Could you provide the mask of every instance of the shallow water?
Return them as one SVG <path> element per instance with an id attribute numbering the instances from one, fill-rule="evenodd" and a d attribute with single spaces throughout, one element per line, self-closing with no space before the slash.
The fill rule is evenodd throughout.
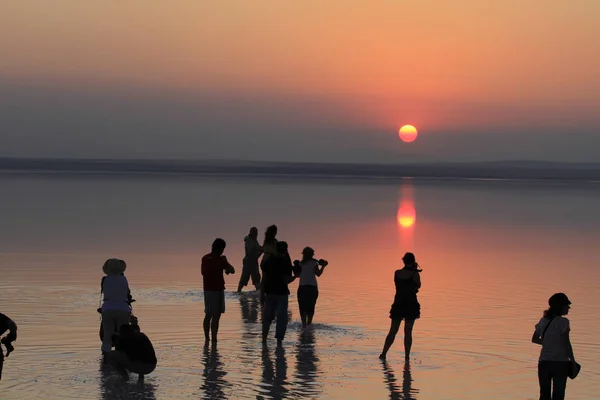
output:
<path id="1" fill-rule="evenodd" d="M 564 290 L 573 302 L 570 317 L 575 354 L 583 367 L 580 377 L 568 383 L 568 399 L 595 399 L 600 391 L 600 347 L 597 341 L 599 298 L 599 186 L 520 182 L 454 182 L 414 181 L 392 182 L 303 181 L 193 177 L 45 175 L 0 175 L 0 309 L 20 325 L 16 351 L 6 360 L 0 390 L 2 399 L 63 398 L 68 399 L 297 399 L 537 399 L 536 363 L 539 347 L 530 343 L 532 330 L 552 293 Z M 290 324 L 282 352 L 275 349 L 274 338 L 264 350 L 260 343 L 260 310 L 256 293 L 234 294 L 239 275 L 227 277 L 227 312 L 222 318 L 218 351 L 204 350 L 202 329 L 203 303 L 199 261 L 217 235 L 228 240 L 227 257 L 240 268 L 244 235 L 252 224 L 262 230 L 273 222 L 280 227 L 279 239 L 288 241 L 294 257 L 308 244 L 331 263 L 320 280 L 320 294 L 314 328 L 301 335 L 295 295 L 296 284 L 292 284 Z M 97 308 L 102 264 L 106 257 L 124 257 L 141 327 L 153 341 L 160 363 L 142 386 L 133 379 L 126 384 L 109 369 L 100 369 Z M 404 251 L 414 251 L 424 269 L 420 294 L 422 318 L 415 323 L 413 351 L 409 364 L 404 364 L 401 333 L 384 364 L 377 359 L 389 324 L 388 311 L 394 296 L 393 274 Z"/>

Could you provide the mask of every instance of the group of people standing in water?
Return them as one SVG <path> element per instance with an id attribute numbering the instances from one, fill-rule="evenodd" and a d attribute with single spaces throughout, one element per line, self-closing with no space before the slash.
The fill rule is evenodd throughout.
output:
<path id="1" fill-rule="evenodd" d="M 328 263 L 325 259 L 314 259 L 315 251 L 309 247 L 303 248 L 301 260 L 291 261 L 287 242 L 277 240 L 277 226 L 271 225 L 266 229 L 263 244 L 259 244 L 257 227 L 252 227 L 244 239 L 245 249 L 242 271 L 237 291 L 240 292 L 251 281 L 256 290 L 260 292 L 260 302 L 262 306 L 262 341 L 266 344 L 272 323 L 276 318 L 275 337 L 279 346 L 281 346 L 287 329 L 289 300 L 289 284 L 298 279 L 299 283 L 297 295 L 303 329 L 312 324 L 318 295 L 317 277 L 321 276 Z M 225 312 L 225 285 L 224 274 L 233 274 L 236 270 L 228 261 L 224 253 L 226 242 L 218 237 L 212 244 L 211 252 L 203 257 L 201 268 L 203 280 L 205 307 L 204 331 L 206 344 L 216 343 L 221 314 Z"/>
<path id="2" fill-rule="evenodd" d="M 259 244 L 257 227 L 252 227 L 244 239 L 245 254 L 237 292 L 241 292 L 250 282 L 259 293 L 262 310 L 262 342 L 266 344 L 272 322 L 276 319 L 275 336 L 278 347 L 282 346 L 288 324 L 289 284 L 298 279 L 297 297 L 303 329 L 312 324 L 319 292 L 317 278 L 321 276 L 328 264 L 327 260 L 315 258 L 315 251 L 309 247 L 303 248 L 301 259 L 292 262 L 286 242 L 277 240 L 277 226 L 273 225 L 266 229 L 263 244 Z M 97 309 L 101 316 L 100 335 L 102 355 L 107 364 L 112 364 L 127 380 L 130 372 L 137 373 L 140 379 L 155 370 L 157 359 L 151 340 L 141 331 L 137 318 L 132 314 L 133 299 L 124 273 L 127 266 L 125 261 L 113 258 L 106 261 L 103 266 L 104 276 L 101 281 L 101 306 Z M 582 367 L 576 362 L 569 335 L 571 322 L 566 318 L 572 303 L 564 293 L 555 293 L 548 301 L 549 307 L 536 325 L 531 341 L 542 346 L 538 364 L 538 374 L 540 390 L 540 400 L 561 400 L 565 398 L 567 378 L 575 379 Z M 390 311 L 391 325 L 379 358 L 385 360 L 403 321 L 405 359 L 409 360 L 412 344 L 412 333 L 415 321 L 422 315 L 417 295 L 421 287 L 421 269 L 413 253 L 406 253 L 402 259 L 404 266 L 393 273 L 396 292 Z M 235 269 L 224 254 L 226 241 L 218 237 L 212 244 L 211 251 L 202 258 L 201 267 L 203 282 L 205 313 L 203 324 L 206 345 L 217 344 L 220 318 L 225 311 L 225 274 L 235 274 Z M 13 320 L 0 312 L 0 343 L 6 347 L 8 356 L 14 349 L 12 344 L 17 338 L 17 325 Z M 5 353 L 0 346 L 0 380 Z"/>

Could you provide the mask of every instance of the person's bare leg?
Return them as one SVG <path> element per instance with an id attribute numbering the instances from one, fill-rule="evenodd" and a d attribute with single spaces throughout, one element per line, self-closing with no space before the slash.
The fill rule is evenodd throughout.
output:
<path id="1" fill-rule="evenodd" d="M 307 325 L 307 314 L 305 313 L 301 313 L 302 328 L 305 328 Z"/>
<path id="2" fill-rule="evenodd" d="M 237 292 L 240 293 L 242 292 L 242 288 L 245 286 L 240 282 L 238 286 Z"/>
<path id="3" fill-rule="evenodd" d="M 210 329 L 212 316 L 211 315 L 207 313 L 205 316 L 203 323 L 203 327 L 205 336 L 205 345 L 207 345 L 210 341 Z"/>
<path id="4" fill-rule="evenodd" d="M 212 318 L 211 325 L 211 330 L 213 346 L 217 343 L 217 336 L 219 328 L 219 324 L 221 315 L 219 313 L 218 315 L 214 315 Z"/>
<path id="5" fill-rule="evenodd" d="M 414 319 L 412 320 L 405 320 L 404 332 L 405 336 L 404 336 L 405 358 L 409 360 L 412 344 L 412 332 L 415 321 Z"/>
<path id="6" fill-rule="evenodd" d="M 381 359 L 385 359 L 390 348 L 393 343 L 398 332 L 400 326 L 401 320 L 392 320 L 389 332 L 385 340 L 384 346 L 381 355 L 378 357 Z"/>
<path id="7" fill-rule="evenodd" d="M 314 314 L 315 313 L 308 313 L 307 316 L 307 325 L 311 325 L 313 320 Z"/>

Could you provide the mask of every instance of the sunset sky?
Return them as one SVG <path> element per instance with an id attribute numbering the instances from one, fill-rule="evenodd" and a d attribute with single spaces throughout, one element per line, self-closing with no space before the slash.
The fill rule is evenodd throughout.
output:
<path id="1" fill-rule="evenodd" d="M 516 160 L 596 161 L 600 137 L 600 1 L 483 0 L 343 0 L 305 0 L 300 2 L 231 0 L 107 1 L 55 0 L 7 0 L 0 15 L 0 156 L 107 157 L 369 162 Z M 414 143 L 402 143 L 396 132 L 405 123 L 416 126 L 420 135 Z"/>

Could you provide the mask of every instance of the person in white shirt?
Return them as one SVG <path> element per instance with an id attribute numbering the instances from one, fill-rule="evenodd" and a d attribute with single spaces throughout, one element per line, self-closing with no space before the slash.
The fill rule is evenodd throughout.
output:
<path id="1" fill-rule="evenodd" d="M 319 294 L 318 290 L 317 277 L 321 276 L 325 268 L 329 263 L 325 260 L 318 260 L 314 259 L 314 250 L 309 247 L 305 247 L 302 253 L 302 261 L 294 260 L 294 274 L 299 277 L 299 284 L 297 296 L 302 323 L 302 327 L 304 328 L 312 324 L 317 300 Z"/>
<path id="2" fill-rule="evenodd" d="M 532 342 L 542 346 L 538 364 L 538 374 L 540 390 L 540 400 L 564 400 L 567 380 L 571 370 L 577 367 L 569 335 L 570 331 L 570 324 L 568 319 L 563 316 L 569 313 L 571 302 L 564 293 L 556 293 L 549 298 L 549 309 L 545 311 L 543 316 L 535 326 Z"/>
<path id="3" fill-rule="evenodd" d="M 106 261 L 102 269 L 106 275 L 102 280 L 102 285 L 103 301 L 101 309 L 103 330 L 102 345 L 101 349 L 104 355 L 110 352 L 113 346 L 112 339 L 113 333 L 118 332 L 121 325 L 129 325 L 131 315 L 130 294 L 128 280 L 123 274 L 126 268 L 126 263 L 122 260 L 113 258 Z"/>

